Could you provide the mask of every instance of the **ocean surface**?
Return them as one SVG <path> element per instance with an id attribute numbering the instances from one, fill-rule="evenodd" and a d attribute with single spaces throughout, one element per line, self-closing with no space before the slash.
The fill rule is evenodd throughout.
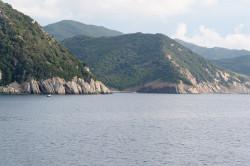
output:
<path id="1" fill-rule="evenodd" d="M 250 166 L 250 95 L 175 95 L 153 94 L 113 94 L 115 95 L 79 96 L 53 96 L 49 99 L 45 96 L 0 96 L 0 166 L 204 166 Z"/>

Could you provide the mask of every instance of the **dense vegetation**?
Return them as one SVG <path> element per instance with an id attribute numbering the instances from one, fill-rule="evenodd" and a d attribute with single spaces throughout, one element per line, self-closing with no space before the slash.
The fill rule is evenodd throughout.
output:
<path id="1" fill-rule="evenodd" d="M 179 40 L 176 41 L 180 43 L 190 49 L 196 53 L 207 59 L 212 61 L 212 62 L 218 66 L 227 70 L 230 70 L 237 73 L 248 75 L 250 76 L 250 51 L 244 50 L 236 50 L 221 48 L 210 48 L 202 47 L 189 43 Z"/>
<path id="2" fill-rule="evenodd" d="M 52 24 L 48 25 L 44 27 L 45 31 L 52 35 L 59 41 L 79 35 L 84 35 L 94 37 L 113 36 L 123 35 L 122 34 L 122 33 L 117 31 L 108 29 L 104 27 L 92 25 L 88 25 L 78 22 L 70 20 L 65 20 Z"/>
<path id="3" fill-rule="evenodd" d="M 166 54 L 170 54 L 174 60 L 183 68 L 187 69 L 196 77 L 198 81 L 211 80 L 213 79 L 215 72 L 214 66 L 202 58 L 166 36 L 159 34 L 154 35 L 152 34 L 146 34 L 139 33 L 135 34 L 131 34 L 114 37 L 110 37 L 92 38 L 84 36 L 79 36 L 64 40 L 63 43 L 68 49 L 80 59 L 83 60 L 91 66 L 94 73 L 105 83 L 112 87 L 120 89 L 124 89 L 136 86 L 140 86 L 150 82 L 158 80 L 171 83 L 176 83 L 181 80 L 186 83 L 190 83 L 190 80 L 183 76 L 178 68 L 166 58 Z M 205 70 L 209 70 L 209 74 Z"/>
<path id="4" fill-rule="evenodd" d="M 41 28 L 34 20 L 27 16 L 15 10 L 9 5 L 0 1 L 0 71 L 2 74 L 2 80 L 0 80 L 0 85 L 5 85 L 10 83 L 14 81 L 22 82 L 29 79 L 33 78 L 38 79 L 44 79 L 49 78 L 53 76 L 59 76 L 66 79 L 70 79 L 74 76 L 89 77 L 91 76 L 86 72 L 84 68 L 84 64 L 80 62 L 73 56 L 63 47 L 59 44 L 51 37 L 41 29 Z"/>
<path id="5" fill-rule="evenodd" d="M 209 48 L 198 46 L 194 44 L 188 43 L 177 39 L 176 41 L 183 45 L 184 46 L 188 48 L 194 52 L 207 59 L 212 60 L 227 59 L 239 57 L 248 55 L 249 57 L 250 55 L 250 51 L 244 50 L 237 50 L 222 48 L 217 47 L 213 48 Z"/>
<path id="6" fill-rule="evenodd" d="M 242 56 L 240 57 L 233 58 L 229 59 L 224 59 L 216 60 L 212 61 L 217 65 L 223 68 L 233 71 L 237 73 L 244 74 L 250 76 L 250 56 Z"/>

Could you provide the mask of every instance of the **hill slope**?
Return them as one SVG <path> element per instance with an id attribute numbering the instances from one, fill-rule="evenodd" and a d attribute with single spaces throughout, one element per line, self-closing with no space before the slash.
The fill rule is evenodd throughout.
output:
<path id="1" fill-rule="evenodd" d="M 9 5 L 0 1 L 0 86 L 5 86 L 11 83 L 17 82 L 11 86 L 0 88 L 0 92 L 21 93 L 75 93 L 74 86 L 66 83 L 75 77 L 85 79 L 89 85 L 89 83 L 94 80 L 92 74 L 87 70 L 86 65 L 80 62 L 63 47 L 46 33 L 41 28 L 33 19 L 15 10 Z M 77 93 L 85 93 L 86 92 L 80 91 Z M 38 82 L 43 80 L 48 82 Z M 96 93 L 93 89 L 91 93 Z M 57 77 L 57 80 L 52 78 Z M 46 83 L 50 84 L 49 87 Z"/>
<path id="2" fill-rule="evenodd" d="M 207 59 L 214 60 L 224 59 L 228 59 L 237 57 L 246 56 L 246 55 L 250 56 L 250 51 L 244 50 L 238 50 L 222 48 L 217 47 L 213 48 L 209 48 L 198 46 L 197 45 L 186 42 L 185 42 L 181 40 L 176 39 L 177 42 L 188 48 L 194 52 Z"/>
<path id="3" fill-rule="evenodd" d="M 234 58 L 226 59 L 214 60 L 213 62 L 217 65 L 235 72 L 243 74 L 250 76 L 250 56 L 246 55 L 248 56 L 243 56 Z"/>
<path id="4" fill-rule="evenodd" d="M 202 47 L 189 43 L 179 40 L 176 41 L 178 42 L 190 49 L 196 53 L 202 56 L 207 59 L 212 60 L 213 63 L 222 68 L 233 71 L 234 72 L 247 75 L 250 76 L 250 51 L 244 50 L 234 50 L 222 48 L 210 48 Z"/>
<path id="5" fill-rule="evenodd" d="M 241 77 L 235 74 L 226 72 L 217 68 L 209 62 L 166 36 L 159 34 L 154 35 L 138 33 L 114 37 L 91 38 L 83 36 L 79 36 L 64 40 L 63 43 L 73 53 L 80 59 L 86 61 L 91 67 L 94 73 L 104 82 L 113 88 L 117 88 L 122 90 L 131 89 L 142 92 L 179 93 L 205 93 L 237 91 L 238 92 L 246 92 L 248 88 L 244 83 L 246 78 Z"/>
<path id="6" fill-rule="evenodd" d="M 59 22 L 45 26 L 44 29 L 46 31 L 50 34 L 54 36 L 56 39 L 60 41 L 65 39 L 68 38 L 79 35 L 84 35 L 94 37 L 113 36 L 123 35 L 121 34 L 123 33 L 113 30 L 111 30 L 101 26 L 89 25 L 88 25 L 78 22 L 70 20 L 64 20 Z"/>

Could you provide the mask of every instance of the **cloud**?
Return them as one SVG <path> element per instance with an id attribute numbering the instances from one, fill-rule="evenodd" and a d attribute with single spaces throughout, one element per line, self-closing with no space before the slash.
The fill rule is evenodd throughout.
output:
<path id="1" fill-rule="evenodd" d="M 234 28 L 234 32 L 237 33 L 241 33 L 245 26 L 244 24 L 242 24 L 238 25 L 238 26 Z"/>
<path id="2" fill-rule="evenodd" d="M 185 37 L 185 36 L 187 32 L 187 25 L 184 23 L 180 23 L 177 28 L 176 35 L 175 33 L 176 38 L 181 38 Z"/>
<path id="3" fill-rule="evenodd" d="M 202 3 L 202 4 L 206 6 L 211 6 L 209 7 L 217 5 L 219 2 L 219 0 L 203 0 Z"/>
<path id="4" fill-rule="evenodd" d="M 209 47 L 217 46 L 231 48 L 240 48 L 250 50 L 250 34 L 246 33 L 250 30 L 250 26 L 249 18 L 250 16 L 248 7 L 250 3 L 249 0 L 228 1 L 224 0 L 3 0 L 9 3 L 15 8 L 36 19 L 39 23 L 43 25 L 64 19 L 71 19 L 91 24 L 101 25 L 127 33 L 139 32 L 154 33 L 158 33 L 170 34 L 176 30 L 175 25 L 179 22 L 185 22 L 193 28 L 191 32 L 192 32 L 196 29 L 196 33 L 191 35 L 186 24 L 182 23 L 178 27 L 175 37 L 201 45 Z M 209 25 L 211 27 L 215 27 L 218 29 L 216 30 L 203 25 Z M 218 30 L 224 34 L 222 36 L 217 30 Z M 232 29 L 231 25 L 237 25 Z M 203 24 L 198 29 L 196 27 Z"/>
<path id="5" fill-rule="evenodd" d="M 102 17 L 116 17 L 120 16 L 120 18 L 129 17 L 167 17 L 179 15 L 189 12 L 192 8 L 198 4 L 204 4 L 210 6 L 218 1 L 216 0 L 69 0 L 4 0 L 13 5 L 13 7 L 39 20 L 46 20 L 49 22 L 60 19 L 68 18 L 91 19 Z"/>
<path id="6" fill-rule="evenodd" d="M 199 27 L 198 33 L 197 33 L 193 35 L 188 35 L 187 32 L 187 25 L 183 23 L 182 23 L 178 25 L 178 27 L 176 33 L 173 37 L 176 38 L 189 42 L 199 45 L 209 47 L 221 47 L 233 49 L 243 49 L 250 50 L 250 34 L 243 33 L 241 32 L 245 25 L 241 24 L 235 28 L 234 32 L 224 35 L 224 36 L 219 34 L 216 30 L 214 30 L 203 25 Z"/>

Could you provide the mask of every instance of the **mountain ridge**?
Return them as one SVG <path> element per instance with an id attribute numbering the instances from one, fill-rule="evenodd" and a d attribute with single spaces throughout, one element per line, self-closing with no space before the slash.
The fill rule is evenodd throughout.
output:
<path id="1" fill-rule="evenodd" d="M 200 55 L 209 60 L 213 63 L 222 68 L 234 72 L 250 76 L 250 51 L 244 50 L 239 50 L 222 48 L 216 47 L 212 48 L 208 48 L 195 45 L 196 44 L 189 43 L 179 40 L 177 40 L 177 41 L 193 51 L 194 52 Z"/>
<path id="2" fill-rule="evenodd" d="M 239 57 L 248 55 L 249 57 L 250 55 L 250 51 L 246 50 L 229 49 L 220 47 L 215 47 L 211 48 L 200 46 L 197 45 L 192 43 L 186 42 L 182 40 L 178 39 L 175 39 L 177 42 L 188 48 L 194 52 L 207 59 L 212 60 L 227 59 Z"/>
<path id="3" fill-rule="evenodd" d="M 46 31 L 53 36 L 58 40 L 61 41 L 67 38 L 70 38 L 79 35 L 83 35 L 93 37 L 113 36 L 123 35 L 122 34 L 120 31 L 112 30 L 103 26 L 90 25 L 82 23 L 77 21 L 71 20 L 61 20 L 63 21 L 56 22 L 43 27 L 45 31 Z"/>

